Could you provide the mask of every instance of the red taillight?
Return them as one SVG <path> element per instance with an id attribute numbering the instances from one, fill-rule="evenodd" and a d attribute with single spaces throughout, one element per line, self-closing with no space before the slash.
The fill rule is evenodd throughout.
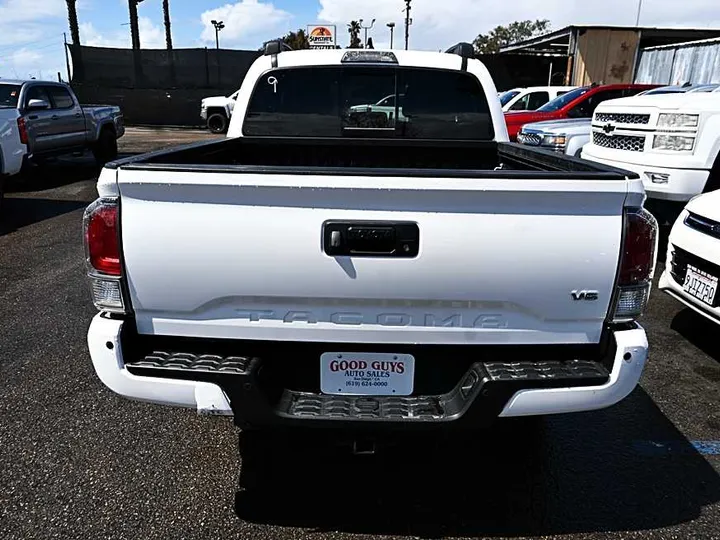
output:
<path id="1" fill-rule="evenodd" d="M 99 199 L 86 210 L 84 222 L 87 261 L 93 270 L 109 276 L 121 276 L 121 271 L 118 232 L 118 208 L 115 201 L 104 199 Z"/>
<path id="2" fill-rule="evenodd" d="M 26 123 L 24 116 L 17 119 L 19 135 L 21 143 L 27 145 L 28 143 L 28 135 Z"/>
<path id="3" fill-rule="evenodd" d="M 618 286 L 628 286 L 642 284 L 652 279 L 656 258 L 658 227 L 656 220 L 652 215 L 643 209 L 635 209 L 625 213 L 624 234 L 624 240 Z"/>
<path id="4" fill-rule="evenodd" d="M 638 318 L 644 311 L 648 301 L 655 267 L 658 236 L 658 226 L 654 217 L 643 209 L 631 209 L 626 211 L 624 218 L 624 236 L 621 263 L 618 279 L 615 304 L 612 318 L 614 322 L 631 322 Z"/>

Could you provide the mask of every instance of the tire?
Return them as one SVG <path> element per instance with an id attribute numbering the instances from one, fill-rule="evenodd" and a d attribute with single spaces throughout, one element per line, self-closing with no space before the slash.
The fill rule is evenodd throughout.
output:
<path id="1" fill-rule="evenodd" d="M 0 223 L 3 219 L 4 207 L 4 185 L 5 181 L 4 178 L 0 177 Z"/>
<path id="2" fill-rule="evenodd" d="M 98 141 L 93 147 L 92 151 L 98 165 L 103 166 L 107 163 L 116 159 L 117 159 L 118 153 L 117 139 L 113 130 L 105 127 L 100 133 Z"/>
<path id="3" fill-rule="evenodd" d="M 720 190 L 720 155 L 718 155 L 712 168 L 705 186 L 703 192 L 704 193 Z"/>
<path id="4" fill-rule="evenodd" d="M 216 112 L 210 115 L 207 120 L 207 126 L 210 131 L 215 134 L 222 134 L 227 132 L 229 122 L 227 117 L 224 113 Z"/>

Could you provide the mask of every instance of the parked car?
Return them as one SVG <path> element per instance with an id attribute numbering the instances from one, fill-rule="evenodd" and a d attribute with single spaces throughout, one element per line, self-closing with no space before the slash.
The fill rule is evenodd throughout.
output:
<path id="1" fill-rule="evenodd" d="M 576 86 L 537 86 L 539 87 L 516 88 L 503 93 L 499 96 L 504 111 L 536 110 L 550 101 L 568 92 L 577 88 Z"/>
<path id="2" fill-rule="evenodd" d="M 4 190 L 6 179 L 19 173 L 22 169 L 24 160 L 27 153 L 27 145 L 21 142 L 19 132 L 19 125 L 11 113 L 6 115 L 6 111 L 15 111 L 20 91 L 10 85 L 6 86 L 0 84 L 0 219 L 2 219 L 3 212 Z"/>
<path id="3" fill-rule="evenodd" d="M 123 136 L 125 130 L 122 113 L 119 107 L 98 105 L 90 106 L 81 106 L 74 92 L 67 84 L 34 80 L 17 81 L 0 79 L 0 125 L 12 126 L 10 133 L 5 133 L 2 139 L 4 159 L 6 153 L 12 154 L 11 170 L 15 170 L 19 158 L 24 163 L 31 161 L 39 161 L 45 158 L 91 150 L 99 164 L 103 165 L 117 157 L 117 139 Z"/>
<path id="4" fill-rule="evenodd" d="M 239 91 L 237 91 L 229 96 L 217 96 L 205 98 L 201 101 L 201 117 L 205 122 L 210 131 L 217 134 L 226 133 L 232 115 Z"/>
<path id="5" fill-rule="evenodd" d="M 550 120 L 591 118 L 596 107 L 604 101 L 634 95 L 642 91 L 657 87 L 652 85 L 618 84 L 616 85 L 595 85 L 575 89 L 561 96 L 532 112 L 506 112 L 505 116 L 509 137 L 514 141 L 523 125 L 531 123 Z"/>
<path id="6" fill-rule="evenodd" d="M 368 50 L 283 51 L 278 43 L 270 43 L 243 80 L 227 139 L 120 160 L 104 170 L 97 183 L 100 198 L 87 209 L 84 221 L 88 268 L 93 300 L 100 312 L 91 323 L 87 339 L 95 371 L 106 386 L 125 397 L 161 404 L 190 407 L 202 413 L 234 415 L 237 425 L 256 429 L 302 427 L 340 428 L 357 436 L 362 430 L 486 425 L 498 418 L 574 412 L 605 408 L 625 398 L 636 387 L 647 358 L 646 332 L 635 321 L 645 308 L 654 270 L 658 225 L 643 208 L 642 182 L 630 173 L 509 143 L 493 79 L 467 43 L 445 53 Z M 362 118 L 342 115 L 343 106 L 376 102 L 394 91 L 403 93 L 405 121 L 379 129 L 363 127 Z"/>
<path id="7" fill-rule="evenodd" d="M 666 268 L 659 281 L 659 288 L 687 306 L 716 323 L 720 324 L 720 295 L 718 295 L 718 282 L 720 278 L 720 191 L 715 191 L 694 198 L 690 201 L 675 223 L 670 234 Z"/>
<path id="8" fill-rule="evenodd" d="M 540 122 L 528 124 L 522 127 L 517 138 L 517 142 L 529 146 L 538 146 L 544 149 L 552 150 L 576 157 L 580 157 L 583 146 L 589 142 L 591 129 L 591 119 L 566 119 L 560 120 Z"/>
<path id="9" fill-rule="evenodd" d="M 673 223 L 688 200 L 699 194 L 720 189 L 720 95 L 716 93 L 686 93 L 682 94 L 639 96 L 606 103 L 599 107 L 593 119 L 591 142 L 585 146 L 582 154 L 585 159 L 633 171 L 642 178 L 654 212 L 662 221 Z"/>

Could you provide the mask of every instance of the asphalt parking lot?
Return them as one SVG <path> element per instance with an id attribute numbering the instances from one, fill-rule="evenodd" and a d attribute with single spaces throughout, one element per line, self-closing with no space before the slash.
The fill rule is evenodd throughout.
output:
<path id="1" fill-rule="evenodd" d="M 11 187 L 0 231 L 0 535 L 1 539 L 66 538 L 254 538 L 277 539 L 322 538 L 558 537 L 579 538 L 720 538 L 720 329 L 655 290 L 644 321 L 653 350 L 641 386 L 624 402 L 605 411 L 553 417 L 536 424 L 515 421 L 460 439 L 419 439 L 376 456 L 351 456 L 309 437 L 263 446 L 251 437 L 240 437 L 229 419 L 199 417 L 192 411 L 177 410 L 126 401 L 107 391 L 94 374 L 85 341 L 88 324 L 94 313 L 84 277 L 80 227 L 83 208 L 96 197 L 94 181 L 98 172 L 90 160 L 76 159 L 48 165 L 23 184 Z M 121 153 L 134 153 L 210 137 L 198 132 L 131 129 L 121 143 Z"/>

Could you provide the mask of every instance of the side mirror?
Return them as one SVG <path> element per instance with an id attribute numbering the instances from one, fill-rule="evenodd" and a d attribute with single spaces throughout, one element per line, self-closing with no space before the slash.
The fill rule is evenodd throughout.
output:
<path id="1" fill-rule="evenodd" d="M 30 111 L 37 110 L 44 110 L 50 108 L 50 104 L 46 100 L 38 99 L 30 99 L 28 103 L 26 108 Z"/>

